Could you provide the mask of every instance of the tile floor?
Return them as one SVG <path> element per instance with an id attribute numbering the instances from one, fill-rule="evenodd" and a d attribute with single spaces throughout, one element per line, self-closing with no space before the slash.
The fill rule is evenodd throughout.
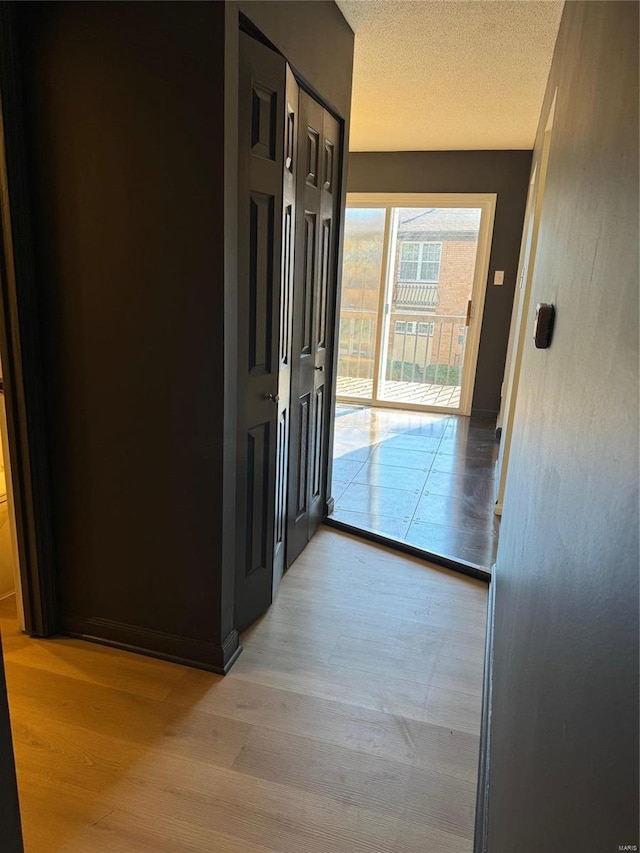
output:
<path id="1" fill-rule="evenodd" d="M 432 552 L 474 563 L 489 570 L 495 560 L 499 522 L 493 511 L 494 476 L 498 447 L 493 420 L 365 407 L 337 403 L 336 412 L 333 475 L 334 519 L 400 540 Z"/>

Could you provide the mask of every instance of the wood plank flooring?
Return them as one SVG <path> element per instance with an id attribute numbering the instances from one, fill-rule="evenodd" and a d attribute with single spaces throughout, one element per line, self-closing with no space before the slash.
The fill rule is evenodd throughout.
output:
<path id="1" fill-rule="evenodd" d="M 27 853 L 204 853 L 471 853 L 478 751 L 487 588 L 483 583 L 456 575 L 323 527 L 284 578 L 278 599 L 264 618 L 243 635 L 244 652 L 227 678 L 76 640 L 33 641 L 18 632 L 12 598 L 0 602 L 0 617 Z"/>

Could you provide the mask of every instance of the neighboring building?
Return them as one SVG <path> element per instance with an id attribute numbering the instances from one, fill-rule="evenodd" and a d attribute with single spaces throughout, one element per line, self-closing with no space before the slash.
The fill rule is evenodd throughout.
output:
<path id="1" fill-rule="evenodd" d="M 480 210 L 463 208 L 400 208 L 395 211 L 397 219 L 392 291 L 389 312 L 388 337 L 385 378 L 423 383 L 458 384 L 466 337 L 466 310 L 472 287 L 480 222 Z M 382 267 L 384 211 L 359 209 L 347 217 L 341 308 L 339 376 L 373 380 Z"/>
<path id="2" fill-rule="evenodd" d="M 451 208 L 417 210 L 398 209 L 398 223 L 393 291 L 390 313 L 387 378 L 441 384 L 458 384 L 466 337 L 466 311 L 472 288 L 480 222 L 480 209 Z"/>

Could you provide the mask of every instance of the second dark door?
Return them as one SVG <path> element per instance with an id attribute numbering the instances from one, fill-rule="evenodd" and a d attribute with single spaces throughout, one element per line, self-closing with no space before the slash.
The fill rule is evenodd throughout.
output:
<path id="1" fill-rule="evenodd" d="M 297 196 L 294 289 L 289 460 L 289 501 L 287 543 L 287 565 L 291 565 L 316 531 L 324 512 L 328 374 L 331 330 L 328 322 L 335 280 L 336 244 L 335 226 L 339 194 L 337 184 L 339 153 L 339 124 L 310 94 L 300 90 L 299 106 L 297 174 Z"/>

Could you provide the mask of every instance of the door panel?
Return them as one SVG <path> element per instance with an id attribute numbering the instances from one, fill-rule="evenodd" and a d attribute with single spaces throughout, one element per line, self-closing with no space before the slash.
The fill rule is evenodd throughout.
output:
<path id="1" fill-rule="evenodd" d="M 322 454 L 324 430 L 324 387 L 320 387 L 315 393 L 314 439 L 313 444 L 314 451 L 313 458 L 313 469 L 311 497 L 314 501 L 321 495 L 323 452 Z"/>
<path id="2" fill-rule="evenodd" d="M 291 375 L 294 289 L 294 242 L 295 232 L 297 156 L 296 147 L 298 120 L 299 87 L 291 71 L 287 65 L 285 88 L 285 143 L 283 171 L 283 218 L 280 286 L 280 303 L 278 361 L 278 421 L 276 445 L 276 493 L 272 593 L 275 597 L 285 566 L 288 504 L 289 437 L 290 433 Z"/>
<path id="3" fill-rule="evenodd" d="M 326 404 L 328 393 L 327 383 L 331 370 L 331 342 L 328 334 L 329 324 L 328 319 L 332 302 L 329 297 L 335 298 L 337 247 L 335 223 L 338 219 L 338 198 L 337 159 L 334 155 L 340 141 L 340 128 L 338 122 L 324 109 L 323 114 L 322 159 L 322 172 L 320 178 L 320 206 L 321 234 L 319 238 L 319 250 L 320 258 L 318 279 L 316 284 L 314 310 L 315 315 L 314 330 L 315 367 L 313 375 L 314 391 L 314 410 L 315 433 L 313 445 L 313 476 L 311 480 L 311 494 L 309 514 L 309 539 L 314 535 L 324 515 L 326 499 L 326 458 L 329 427 L 329 408 Z"/>
<path id="4" fill-rule="evenodd" d="M 304 245 L 303 249 L 304 267 L 302 278 L 303 293 L 302 300 L 302 328 L 300 358 L 311 355 L 312 338 L 314 294 L 317 246 L 316 233 L 316 214 L 309 212 L 305 212 L 304 219 Z"/>
<path id="5" fill-rule="evenodd" d="M 273 263 L 272 258 L 274 234 L 274 196 L 252 193 L 250 197 L 250 221 L 249 254 L 250 259 L 249 282 L 249 365 L 249 373 L 254 376 L 270 374 L 272 323 L 271 311 Z"/>
<path id="6" fill-rule="evenodd" d="M 290 512 L 287 549 L 287 565 L 291 564 L 313 535 L 322 518 L 325 498 L 324 470 L 325 466 L 327 425 L 326 408 L 326 380 L 328 368 L 328 314 L 335 277 L 336 248 L 334 223 L 337 209 L 337 158 L 335 153 L 339 144 L 339 126 L 336 120 L 309 95 L 301 91 L 300 99 L 298 223 L 296 249 L 293 337 L 295 358 L 292 367 L 292 398 L 298 402 L 292 412 L 292 424 L 290 456 Z"/>
<path id="7" fill-rule="evenodd" d="M 247 438 L 247 551 L 246 576 L 249 577 L 255 572 L 268 569 L 268 542 L 270 498 L 270 460 L 271 446 L 270 423 L 267 422 L 247 431 Z"/>
<path id="8" fill-rule="evenodd" d="M 285 121 L 285 63 L 282 57 L 240 32 L 238 175 L 238 443 L 237 529 L 236 626 L 241 631 L 267 609 L 272 600 L 274 555 L 276 547 L 276 531 L 282 528 L 276 522 L 276 496 L 281 484 L 282 464 L 278 467 L 278 447 L 282 439 L 286 410 L 281 407 L 279 391 L 282 344 L 280 338 L 281 329 L 288 335 L 288 325 L 283 322 L 281 310 L 281 254 L 283 250 L 283 176 Z"/>

